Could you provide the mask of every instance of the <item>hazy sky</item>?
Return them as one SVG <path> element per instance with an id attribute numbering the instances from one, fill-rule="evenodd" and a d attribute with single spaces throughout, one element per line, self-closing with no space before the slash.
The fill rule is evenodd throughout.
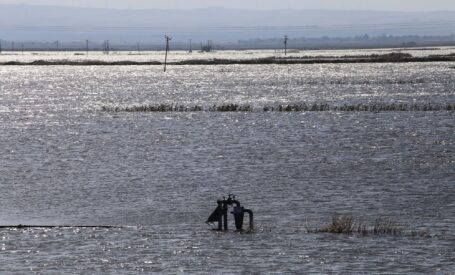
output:
<path id="1" fill-rule="evenodd" d="M 142 9 L 146 8 L 153 9 L 175 8 L 184 9 L 214 7 L 239 8 L 254 9 L 273 9 L 277 8 L 292 9 L 352 9 L 375 10 L 414 11 L 454 10 L 455 10 L 455 0 L 0 0 L 0 4 L 37 4 L 67 6 L 97 7 L 100 8 L 125 8 Z"/>

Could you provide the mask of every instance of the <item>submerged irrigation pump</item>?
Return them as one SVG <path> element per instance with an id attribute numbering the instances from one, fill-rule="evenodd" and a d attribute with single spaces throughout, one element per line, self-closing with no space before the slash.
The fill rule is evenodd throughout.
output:
<path id="1" fill-rule="evenodd" d="M 244 213 L 249 213 L 249 230 L 253 230 L 254 227 L 253 222 L 253 213 L 252 211 L 241 206 L 239 201 L 235 199 L 235 195 L 229 194 L 227 200 L 224 196 L 222 200 L 217 200 L 218 207 L 215 209 L 209 217 L 206 222 L 209 223 L 213 223 L 218 222 L 218 230 L 220 231 L 224 230 L 228 230 L 228 221 L 227 217 L 228 211 L 228 207 L 234 204 L 236 205 L 233 208 L 233 212 L 231 212 L 234 216 L 235 224 L 237 231 L 243 231 L 243 225 Z"/>

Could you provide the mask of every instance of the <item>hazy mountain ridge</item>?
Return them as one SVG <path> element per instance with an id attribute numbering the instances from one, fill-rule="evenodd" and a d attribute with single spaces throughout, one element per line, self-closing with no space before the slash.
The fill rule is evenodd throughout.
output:
<path id="1" fill-rule="evenodd" d="M 357 35 L 368 33 L 372 35 L 384 33 L 401 34 L 450 34 L 455 25 L 455 12 L 448 11 L 434 12 L 392 12 L 370 11 L 318 10 L 241 10 L 214 8 L 188 10 L 123 10 L 65 7 L 18 5 L 0 5 L 0 39 L 79 39 L 83 37 L 91 38 L 103 36 L 107 39 L 122 40 L 137 39 L 146 35 L 150 41 L 160 38 L 163 33 L 173 34 L 178 39 L 184 40 L 189 38 L 234 41 L 238 39 L 272 37 L 286 33 L 293 36 L 340 36 Z"/>

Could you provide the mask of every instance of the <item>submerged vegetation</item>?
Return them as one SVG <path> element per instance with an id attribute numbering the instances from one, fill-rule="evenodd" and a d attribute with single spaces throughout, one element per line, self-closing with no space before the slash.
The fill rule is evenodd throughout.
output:
<path id="1" fill-rule="evenodd" d="M 378 217 L 373 224 L 369 224 L 359 219 L 355 219 L 352 215 L 348 214 L 344 215 L 334 215 L 330 224 L 327 225 L 320 228 L 312 229 L 307 229 L 307 233 L 320 233 L 343 234 L 356 234 L 365 236 L 370 235 L 387 235 L 394 236 L 429 237 L 429 233 L 426 231 L 413 231 L 407 230 L 404 226 L 399 224 L 391 218 L 385 217 Z"/>
<path id="2" fill-rule="evenodd" d="M 371 103 L 335 105 L 330 105 L 326 103 L 317 103 L 309 104 L 305 103 L 257 107 L 245 104 L 244 105 L 231 103 L 229 104 L 214 105 L 206 107 L 199 105 L 158 104 L 150 104 L 126 106 L 102 106 L 102 111 L 109 112 L 200 112 L 204 111 L 209 112 L 323 112 L 327 111 L 356 112 L 402 112 L 425 111 L 455 111 L 455 103 L 439 104 L 426 103 L 422 104 L 415 103 L 411 104 L 403 103 Z"/>
<path id="3" fill-rule="evenodd" d="M 274 57 L 243 59 L 197 59 L 167 62 L 168 65 L 249 65 L 272 64 L 313 64 L 346 63 L 393 63 L 416 62 L 455 62 L 455 55 L 431 55 L 423 57 L 415 57 L 408 53 L 391 52 L 393 53 L 382 54 L 343 56 L 302 56 Z M 79 61 L 69 60 L 55 60 L 51 61 L 41 60 L 37 60 L 29 62 L 22 62 L 16 61 L 0 62 L 0 65 L 33 65 L 37 66 L 54 65 L 85 66 L 90 66 L 94 65 L 103 66 L 138 65 L 162 65 L 165 63 L 158 61 L 113 61 L 91 60 L 83 60 Z"/>

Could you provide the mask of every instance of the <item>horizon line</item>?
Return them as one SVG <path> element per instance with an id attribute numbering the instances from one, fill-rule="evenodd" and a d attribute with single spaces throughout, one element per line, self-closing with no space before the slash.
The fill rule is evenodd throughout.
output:
<path id="1" fill-rule="evenodd" d="M 67 8 L 99 10 L 127 11 L 186 11 L 209 10 L 216 10 L 249 11 L 263 12 L 272 11 L 328 11 L 349 12 L 347 11 L 356 12 L 378 12 L 383 13 L 387 12 L 394 13 L 426 13 L 455 12 L 455 9 L 451 10 L 438 9 L 432 10 L 406 10 L 372 9 L 351 9 L 329 8 L 317 8 L 319 9 L 312 8 L 308 9 L 302 8 L 292 9 L 294 8 L 281 8 L 277 9 L 265 8 L 254 9 L 248 8 L 233 8 L 218 6 L 201 7 L 193 8 L 126 8 L 104 7 L 91 7 L 75 5 L 61 5 L 39 4 L 11 3 L 0 3 L 0 6 L 13 6 L 36 7 L 63 8 Z"/>

